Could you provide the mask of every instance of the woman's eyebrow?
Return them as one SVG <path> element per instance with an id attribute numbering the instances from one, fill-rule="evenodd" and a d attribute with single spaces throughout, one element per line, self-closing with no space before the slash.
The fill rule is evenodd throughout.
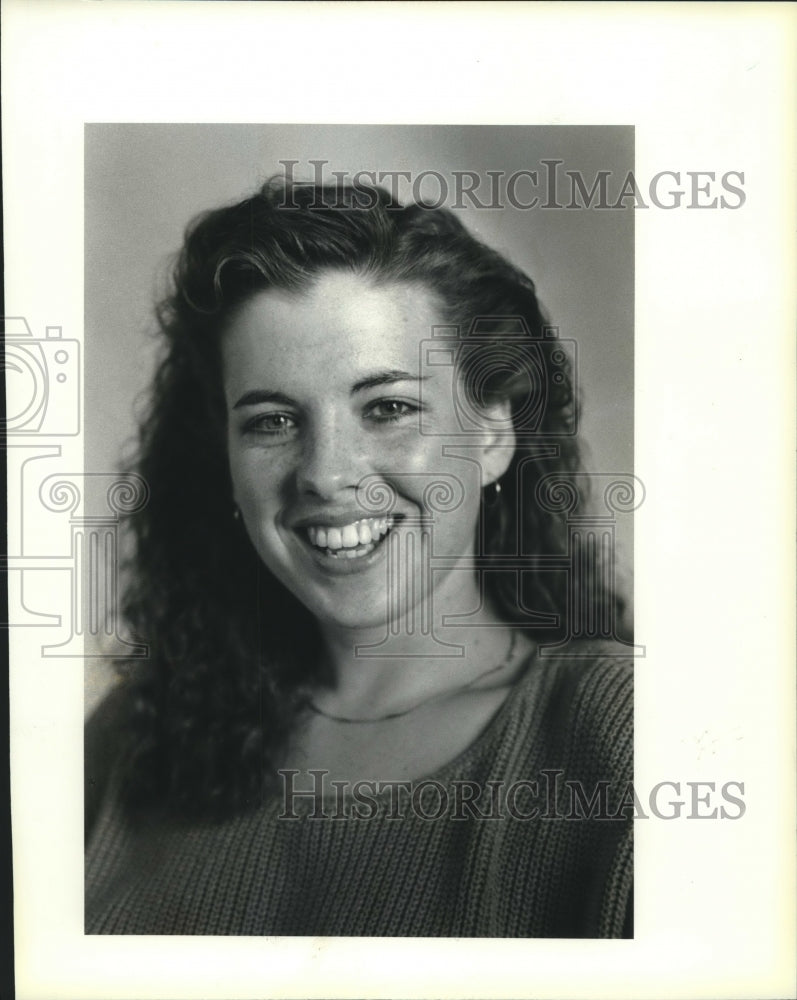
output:
<path id="1" fill-rule="evenodd" d="M 418 382 L 426 380 L 427 376 L 422 376 L 401 370 L 386 370 L 366 377 L 358 381 L 352 386 L 351 395 L 363 390 L 400 381 L 413 381 Z"/>
<path id="2" fill-rule="evenodd" d="M 283 393 L 264 390 L 252 390 L 247 392 L 237 400 L 233 406 L 234 409 L 266 403 L 278 403 L 282 405 L 294 405 L 294 401 Z"/>
<path id="3" fill-rule="evenodd" d="M 382 385 L 390 384 L 401 381 L 424 381 L 428 376 L 420 376 L 407 371 L 393 369 L 375 373 L 357 381 L 351 388 L 352 395 L 360 391 Z M 233 409 L 269 403 L 277 403 L 281 405 L 295 405 L 295 400 L 281 392 L 261 389 L 247 391 L 233 404 Z"/>

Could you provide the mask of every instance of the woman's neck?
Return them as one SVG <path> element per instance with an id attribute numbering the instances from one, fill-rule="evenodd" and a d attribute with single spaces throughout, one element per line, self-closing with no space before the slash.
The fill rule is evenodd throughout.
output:
<path id="1" fill-rule="evenodd" d="M 467 619 L 467 624 L 443 624 L 455 612 L 448 601 L 436 599 L 433 619 L 426 629 L 412 628 L 406 618 L 394 624 L 363 628 L 343 628 L 331 623 L 321 623 L 322 644 L 331 681 L 327 690 L 318 694 L 316 704 L 325 711 L 340 715 L 369 715 L 396 710 L 479 681 L 480 676 L 504 667 L 509 652 L 516 652 L 512 642 L 512 630 L 490 606 L 480 606 L 480 598 L 475 587 L 467 602 L 459 591 L 455 607 L 461 617 L 463 608 L 478 608 Z M 491 679 L 499 682 L 498 671 Z"/>

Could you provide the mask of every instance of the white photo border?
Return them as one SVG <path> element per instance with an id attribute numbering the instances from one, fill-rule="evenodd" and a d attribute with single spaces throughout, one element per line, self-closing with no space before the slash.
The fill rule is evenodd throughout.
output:
<path id="1" fill-rule="evenodd" d="M 649 651 L 636 680 L 636 784 L 645 789 L 660 781 L 744 781 L 745 813 L 738 821 L 641 821 L 636 830 L 637 909 L 634 941 L 490 941 L 342 939 L 95 938 L 82 933 L 82 660 L 40 660 L 34 628 L 11 631 L 11 723 L 17 989 L 21 1000 L 45 998 L 247 997 L 775 997 L 786 995 L 794 980 L 794 579 L 791 546 L 793 515 L 795 121 L 793 4 L 516 4 L 174 3 L 5 0 L 2 6 L 6 313 L 24 317 L 37 337 L 50 326 L 79 341 L 83 323 L 83 141 L 86 122 L 350 122 L 634 125 L 637 176 L 648 179 L 661 171 L 743 173 L 744 203 L 734 210 L 640 209 L 636 221 L 636 470 L 648 492 L 636 521 L 637 629 Z M 60 441 L 65 466 L 83 469 L 82 439 L 75 434 Z M 27 514 L 26 497 L 11 498 L 9 517 Z"/>

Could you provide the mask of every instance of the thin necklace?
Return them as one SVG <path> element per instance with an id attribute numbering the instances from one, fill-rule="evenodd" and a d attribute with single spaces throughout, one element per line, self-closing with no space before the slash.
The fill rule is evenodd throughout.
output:
<path id="1" fill-rule="evenodd" d="M 372 724 L 379 723 L 409 715 L 423 706 L 452 695 L 470 689 L 479 681 L 505 668 L 512 660 L 517 642 L 517 630 L 512 630 L 509 648 L 501 662 L 475 677 L 471 681 L 455 689 L 439 692 L 405 710 L 389 713 L 379 717 L 355 718 L 335 715 L 325 712 L 312 702 L 308 702 L 307 707 L 315 714 L 337 723 L 346 724 Z"/>

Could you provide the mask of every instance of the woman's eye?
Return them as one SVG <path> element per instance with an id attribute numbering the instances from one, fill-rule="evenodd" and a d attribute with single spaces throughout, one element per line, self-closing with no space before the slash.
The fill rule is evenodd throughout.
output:
<path id="1" fill-rule="evenodd" d="M 245 425 L 245 431 L 272 436 L 282 436 L 291 432 L 296 427 L 296 421 L 290 414 L 276 412 L 260 414 L 250 419 Z"/>
<path id="2" fill-rule="evenodd" d="M 367 407 L 366 414 L 370 418 L 380 422 L 392 422 L 414 414 L 418 412 L 418 406 L 402 400 L 392 399 L 378 400 Z"/>

